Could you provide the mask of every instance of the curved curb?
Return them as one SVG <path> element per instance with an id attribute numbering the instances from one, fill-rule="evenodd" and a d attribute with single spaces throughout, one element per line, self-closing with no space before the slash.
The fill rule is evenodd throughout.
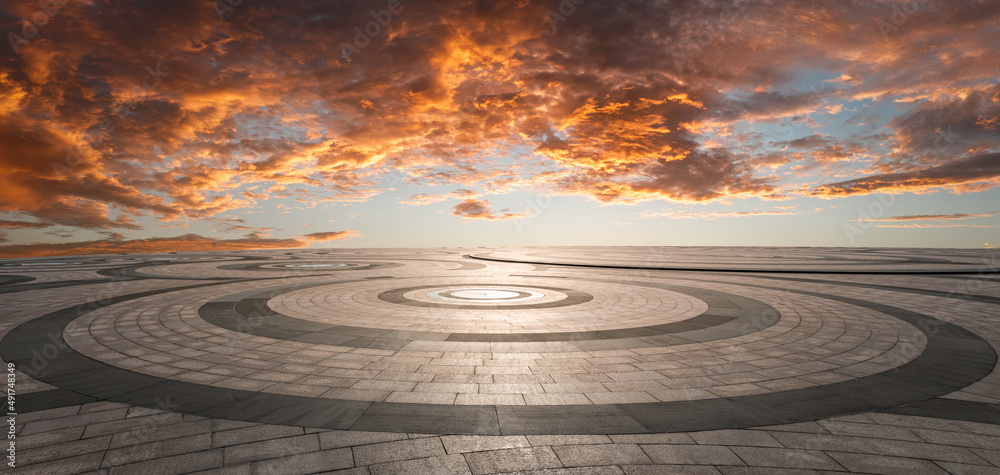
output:
<path id="1" fill-rule="evenodd" d="M 471 259 L 504 263 L 525 264 L 540 266 L 552 266 L 605 269 L 646 270 L 670 271 L 705 272 L 738 273 L 813 274 L 848 275 L 979 275 L 1000 274 L 1000 268 L 995 268 L 972 270 L 948 270 L 926 271 L 922 270 L 908 271 L 852 270 L 818 270 L 796 269 L 751 269 L 717 268 L 673 267 L 642 266 L 599 264 L 567 263 L 506 259 L 480 256 L 470 254 L 462 256 Z"/>

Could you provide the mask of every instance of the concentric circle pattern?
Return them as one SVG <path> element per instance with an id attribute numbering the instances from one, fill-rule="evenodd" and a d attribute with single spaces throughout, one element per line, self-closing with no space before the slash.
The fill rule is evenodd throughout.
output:
<path id="1" fill-rule="evenodd" d="M 937 398 L 994 399 L 997 330 L 981 317 L 992 314 L 1000 301 L 991 268 L 968 276 L 900 274 L 900 262 L 918 262 L 920 273 L 938 263 L 951 271 L 975 261 L 976 256 L 910 255 L 874 251 L 851 256 L 814 250 L 784 251 L 786 260 L 815 271 L 801 276 L 662 270 L 648 268 L 583 267 L 589 259 L 634 263 L 651 253 L 599 248 L 452 251 L 338 251 L 150 256 L 139 261 L 81 259 L 52 261 L 53 266 L 96 270 L 91 280 L 34 282 L 46 271 L 25 272 L 36 260 L 13 266 L 0 288 L 15 303 L 58 288 L 98 289 L 17 314 L 0 344 L 0 353 L 38 381 L 76 394 L 142 406 L 170 396 L 185 413 L 237 420 L 368 431 L 482 434 L 591 434 L 665 432 L 774 425 L 905 406 Z M 898 273 L 874 279 L 823 274 L 855 265 Z M 751 266 L 770 264 L 775 251 L 763 250 L 736 259 Z M 976 278 L 976 292 L 966 289 L 958 309 L 952 287 L 964 285 Z M 49 358 L 45 345 L 64 340 L 66 345 Z M 698 250 L 671 250 L 693 260 Z M 702 250 L 702 261 L 711 262 L 713 254 Z"/>
<path id="2" fill-rule="evenodd" d="M 545 293 L 541 293 L 534 290 L 528 290 L 514 289 L 502 286 L 495 288 L 480 286 L 472 286 L 464 288 L 451 288 L 443 290 L 434 291 L 424 294 L 424 296 L 435 299 L 442 300 L 459 301 L 465 303 L 476 303 L 485 304 L 508 303 L 517 301 L 532 300 L 543 297 Z"/>

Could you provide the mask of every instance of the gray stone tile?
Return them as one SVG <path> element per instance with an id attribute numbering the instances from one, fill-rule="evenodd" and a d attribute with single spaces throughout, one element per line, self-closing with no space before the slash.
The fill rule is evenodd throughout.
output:
<path id="1" fill-rule="evenodd" d="M 531 470 L 562 467 L 555 453 L 549 447 L 539 447 L 535 448 L 522 448 L 470 453 L 464 455 L 473 473 L 477 475 L 484 474 L 507 472 L 514 472 Z"/>
<path id="2" fill-rule="evenodd" d="M 687 433 L 663 433 L 659 434 L 612 434 L 608 436 L 614 443 L 660 444 L 694 444 L 696 443 Z"/>
<path id="3" fill-rule="evenodd" d="M 27 422 L 20 433 L 27 435 L 72 427 L 116 420 L 120 420 L 125 418 L 127 414 L 127 409 L 122 408 L 85 414 L 72 417 L 61 417 L 31 422 Z"/>
<path id="4" fill-rule="evenodd" d="M 50 460 L 97 452 L 103 453 L 109 446 L 111 435 L 106 435 L 92 438 L 65 442 L 38 447 L 29 445 L 18 439 L 17 463 L 22 466 L 46 462 Z"/>
<path id="5" fill-rule="evenodd" d="M 231 465 L 272 458 L 288 456 L 301 453 L 312 452 L 320 450 L 319 439 L 316 434 L 285 437 L 224 447 L 225 465 Z"/>
<path id="6" fill-rule="evenodd" d="M 765 431 L 747 430 L 720 430 L 716 431 L 693 432 L 688 434 L 699 444 L 718 445 L 734 445 L 749 446 L 772 447 L 782 447 L 781 443 Z"/>
<path id="7" fill-rule="evenodd" d="M 975 448 L 971 448 L 970 450 L 977 455 L 981 457 L 997 467 L 1000 467 L 1000 449 L 996 450 L 989 449 Z"/>
<path id="8" fill-rule="evenodd" d="M 345 469 L 322 472 L 320 472 L 324 475 L 330 474 L 343 475 L 371 475 L 370 468 L 366 466 L 364 467 L 357 467 Z"/>
<path id="9" fill-rule="evenodd" d="M 27 435 L 18 435 L 16 441 L 26 447 L 40 447 L 61 442 L 74 441 L 80 439 L 86 426 L 76 426 L 63 429 Z"/>
<path id="10" fill-rule="evenodd" d="M 612 443 L 612 439 L 608 436 L 604 435 L 528 435 L 527 439 L 531 446 L 546 446 L 569 445 L 600 444 L 605 444 Z"/>
<path id="11" fill-rule="evenodd" d="M 889 475 L 910 475 L 914 473 L 927 474 L 947 474 L 947 471 L 930 461 L 911 458 L 895 457 L 883 455 L 875 455 L 834 452 L 827 452 L 827 454 L 848 470 L 854 472 L 877 473 Z"/>
<path id="12" fill-rule="evenodd" d="M 171 456 L 209 450 L 211 443 L 211 434 L 203 434 L 194 436 L 142 444 L 108 450 L 105 455 L 102 467 L 111 467 Z"/>
<path id="13" fill-rule="evenodd" d="M 354 467 L 354 462 L 350 449 L 347 448 L 304 453 L 266 460 L 259 461 L 252 463 L 252 474 L 274 474 L 278 473 L 292 475 L 313 473 Z"/>
<path id="14" fill-rule="evenodd" d="M 242 465 L 238 465 L 226 467 L 225 466 L 194 472 L 190 472 L 199 475 L 251 475 L 252 471 L 252 464 L 244 464 Z"/>
<path id="15" fill-rule="evenodd" d="M 112 466 L 109 470 L 109 475 L 124 475 L 140 473 L 154 473 L 167 475 L 187 473 L 209 469 L 221 466 L 223 457 L 221 449 L 188 453 L 123 465 Z"/>
<path id="16" fill-rule="evenodd" d="M 545 469 L 526 471 L 520 473 L 529 475 L 624 475 L 622 469 L 616 466 L 593 466 L 589 467 L 555 468 L 549 469 Z"/>
<path id="17" fill-rule="evenodd" d="M 295 436 L 304 434 L 303 428 L 299 427 L 267 425 L 238 428 L 229 430 L 217 430 L 212 433 L 212 447 L 224 447 L 232 445 L 243 444 L 269 439 Z"/>
<path id="18" fill-rule="evenodd" d="M 873 443 L 887 440 L 837 435 L 773 431 L 769 433 L 783 445 L 788 448 L 818 450 L 832 450 L 849 452 L 878 453 Z M 912 443 L 903 441 L 893 441 L 897 442 Z"/>
<path id="19" fill-rule="evenodd" d="M 667 473 L 681 475 L 720 475 L 721 473 L 717 468 L 705 465 L 672 465 L 668 468 L 658 465 L 624 465 L 620 467 L 626 475 L 660 475 Z"/>
<path id="20" fill-rule="evenodd" d="M 922 439 L 909 429 L 882 425 L 849 422 L 829 421 L 819 421 L 820 425 L 832 434 L 876 438 L 906 440 L 919 442 Z"/>
<path id="21" fill-rule="evenodd" d="M 125 446 L 190 436 L 194 435 L 211 433 L 211 420 L 205 420 L 172 424 L 161 426 L 157 424 L 156 416 L 151 416 L 146 424 L 138 424 L 135 428 L 122 432 L 115 433 L 111 442 L 111 449 Z"/>
<path id="22" fill-rule="evenodd" d="M 330 431 L 321 433 L 319 435 L 321 447 L 325 450 L 334 448 L 358 446 L 407 439 L 407 435 L 400 433 L 376 432 L 354 431 Z"/>
<path id="23" fill-rule="evenodd" d="M 632 444 L 605 444 L 601 445 L 568 445 L 551 447 L 565 467 L 573 467 L 599 465 L 642 464 L 653 463 L 650 459 L 638 445 Z"/>
<path id="24" fill-rule="evenodd" d="M 824 470 L 844 470 L 841 466 L 823 452 L 811 450 L 774 448 L 746 447 L 732 447 L 733 451 L 739 456 L 746 465 L 758 467 L 767 467 Z"/>
<path id="25" fill-rule="evenodd" d="M 258 426 L 262 426 L 263 424 L 255 422 L 238 421 L 234 420 L 218 419 L 211 419 L 213 432 L 218 431 L 222 431 L 241 428 Z"/>
<path id="26" fill-rule="evenodd" d="M 811 422 L 806 422 L 769 426 L 764 426 L 755 428 L 770 431 L 789 432 L 814 433 L 819 434 L 829 434 L 830 432 L 816 422 L 809 421 Z"/>
<path id="27" fill-rule="evenodd" d="M 720 466 L 716 467 L 722 474 L 729 475 L 811 475 L 809 474 L 824 475 L 838 473 L 845 473 L 843 472 L 831 472 L 803 469 L 795 469 L 768 467 L 746 467 L 724 466 Z"/>
<path id="28" fill-rule="evenodd" d="M 89 454 L 48 461 L 31 465 L 19 465 L 17 469 L 20 472 L 43 474 L 76 473 L 84 473 L 96 471 L 101 467 L 103 453 L 93 453 Z"/>
<path id="29" fill-rule="evenodd" d="M 995 475 L 1000 471 L 997 467 L 989 466 L 967 464 L 952 462 L 936 461 L 935 463 L 947 471 L 947 473 L 955 475 Z"/>
<path id="30" fill-rule="evenodd" d="M 463 433 L 471 431 L 483 435 L 500 435 L 500 426 L 497 416 L 498 409 L 491 406 L 462 406 L 418 404 L 372 403 L 361 415 L 350 428 L 354 430 L 408 432 Z"/>
<path id="31" fill-rule="evenodd" d="M 169 425 L 180 423 L 183 417 L 182 414 L 170 413 L 163 413 L 140 417 L 130 417 L 125 419 L 88 424 L 84 432 L 83 437 L 91 437 L 122 432 L 141 431 L 148 432 Z"/>
<path id="32" fill-rule="evenodd" d="M 444 436 L 440 438 L 448 454 L 459 454 L 469 452 L 475 452 L 524 447 L 538 444 L 529 444 L 528 439 L 523 436 L 481 436 L 456 435 L 452 436 Z"/>
<path id="33" fill-rule="evenodd" d="M 385 463 L 369 466 L 372 475 L 407 475 L 412 474 L 471 475 L 472 473 L 463 455 L 449 455 L 436 457 Z"/>
<path id="34" fill-rule="evenodd" d="M 955 446 L 959 446 L 994 450 L 1000 447 L 1000 437 L 989 436 L 964 432 L 943 431 L 926 429 L 912 429 L 919 437 L 918 441 L 924 441 L 936 444 Z"/>
<path id="35" fill-rule="evenodd" d="M 79 414 L 85 414 L 106 411 L 116 409 L 126 409 L 130 406 L 126 404 L 110 401 L 102 401 L 93 403 L 85 404 L 80 407 Z"/>
<path id="36" fill-rule="evenodd" d="M 78 414 L 82 406 L 80 405 L 72 405 L 70 406 L 62 407 L 26 413 L 19 414 L 18 421 L 21 424 L 46 420 L 63 418 Z"/>
<path id="37" fill-rule="evenodd" d="M 420 439 L 411 439 L 367 445 L 354 448 L 354 458 L 359 466 L 414 459 L 446 455 L 444 448 L 440 439 L 436 438 L 422 438 Z"/>
<path id="38" fill-rule="evenodd" d="M 986 465 L 988 461 L 968 448 L 893 440 L 873 439 L 868 439 L 868 443 L 875 449 L 866 453 L 932 460 Z M 840 449 L 826 449 L 841 451 Z"/>
<path id="39" fill-rule="evenodd" d="M 729 448 L 724 446 L 698 445 L 672 445 L 644 444 L 640 446 L 654 463 L 660 464 L 701 465 L 743 465 L 743 461 Z"/>

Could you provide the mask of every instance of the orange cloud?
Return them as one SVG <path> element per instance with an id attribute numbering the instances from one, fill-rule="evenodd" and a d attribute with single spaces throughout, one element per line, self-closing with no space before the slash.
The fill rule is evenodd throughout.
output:
<path id="1" fill-rule="evenodd" d="M 357 231 L 349 230 L 347 231 L 325 232 L 310 233 L 302 236 L 309 242 L 321 242 L 347 239 L 353 237 L 360 237 L 360 235 Z"/>
<path id="2" fill-rule="evenodd" d="M 999 226 L 980 225 L 962 224 L 913 224 L 897 225 L 879 224 L 874 227 L 887 228 L 903 228 L 918 229 L 941 228 L 998 228 Z"/>
<path id="3" fill-rule="evenodd" d="M 216 239 L 193 234 L 171 237 L 127 240 L 106 240 L 59 243 L 55 244 L 45 243 L 10 245 L 0 246 L 0 258 L 98 254 L 177 252 L 220 251 L 297 248 L 305 247 L 314 242 L 344 239 L 358 235 L 353 231 L 314 233 L 303 236 L 305 239 L 272 239 L 251 237 L 240 239 Z"/>
<path id="4" fill-rule="evenodd" d="M 678 211 L 656 212 L 645 211 L 639 214 L 638 218 L 663 218 L 686 219 L 713 220 L 720 218 L 734 218 L 764 216 L 783 216 L 800 214 L 785 210 L 771 210 L 769 211 L 705 211 L 701 212 L 695 211 Z"/>
<path id="5" fill-rule="evenodd" d="M 492 211 L 492 203 L 487 200 L 480 201 L 473 199 L 468 199 L 455 206 L 452 215 L 473 219 L 494 220 L 520 219 L 526 216 L 522 213 L 511 213 L 506 209 L 502 209 L 496 212 Z"/>
<path id="6" fill-rule="evenodd" d="M 978 214 L 959 213 L 951 214 L 919 215 L 898 216 L 883 218 L 869 218 L 864 221 L 872 221 L 876 222 L 881 221 L 911 221 L 934 220 L 958 220 L 988 217 L 998 213 L 992 212 L 988 213 Z"/>
<path id="7" fill-rule="evenodd" d="M 435 194 L 423 193 L 411 196 L 410 198 L 400 202 L 401 204 L 412 205 L 424 205 L 431 204 L 451 199 L 469 198 L 478 196 L 479 194 L 472 190 L 464 189 L 460 189 L 444 194 Z"/>
<path id="8" fill-rule="evenodd" d="M 221 13 L 207 0 L 164 2 L 69 2 L 33 37 L 0 51 L 0 212 L 42 223 L 111 233 L 150 221 L 211 221 L 220 215 L 250 212 L 270 200 L 296 200 L 304 205 L 363 202 L 402 183 L 424 186 L 445 184 L 492 194 L 538 187 L 557 193 L 583 195 L 605 203 L 663 200 L 699 202 L 748 198 L 781 199 L 794 187 L 775 171 L 790 162 L 809 162 L 796 171 L 815 180 L 835 170 L 843 180 L 813 189 L 815 196 L 833 197 L 882 191 L 983 190 L 1000 184 L 998 169 L 945 171 L 950 160 L 971 168 L 975 157 L 995 153 L 998 120 L 997 51 L 1000 4 L 980 1 L 923 2 L 911 22 L 888 33 L 873 27 L 873 19 L 890 19 L 896 2 L 652 2 L 641 0 L 583 3 L 554 30 L 546 17 L 552 0 L 412 2 L 360 50 L 345 58 L 341 46 L 386 3 L 382 0 L 311 4 L 279 0 L 247 2 Z M 900 112 L 887 119 L 859 113 L 850 124 L 880 131 L 852 141 L 817 134 L 810 145 L 792 135 L 760 138 L 759 142 L 787 143 L 765 153 L 748 152 L 740 140 L 726 138 L 742 124 L 774 124 L 786 119 L 807 128 L 847 109 L 845 102 L 860 99 L 898 103 Z M 35 0 L 11 0 L 0 6 L 0 32 L 18 32 L 39 7 Z M 479 197 L 422 191 L 400 202 L 413 205 Z M 876 172 L 844 168 L 874 156 Z M 803 72 L 835 78 L 801 87 Z"/>

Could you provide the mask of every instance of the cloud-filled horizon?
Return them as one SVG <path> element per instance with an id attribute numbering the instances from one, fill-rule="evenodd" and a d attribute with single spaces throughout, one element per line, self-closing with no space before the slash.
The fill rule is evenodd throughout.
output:
<path id="1" fill-rule="evenodd" d="M 997 240 L 1000 164 L 1000 3 L 985 0 L 839 1 L 832 2 L 747 0 L 686 2 L 568 0 L 412 2 L 405 0 L 322 2 L 210 0 L 140 1 L 14 0 L 0 10 L 0 195 L 0 257 L 77 253 L 296 247 L 323 245 L 374 247 L 449 245 L 664 244 L 846 245 L 973 247 Z"/>

